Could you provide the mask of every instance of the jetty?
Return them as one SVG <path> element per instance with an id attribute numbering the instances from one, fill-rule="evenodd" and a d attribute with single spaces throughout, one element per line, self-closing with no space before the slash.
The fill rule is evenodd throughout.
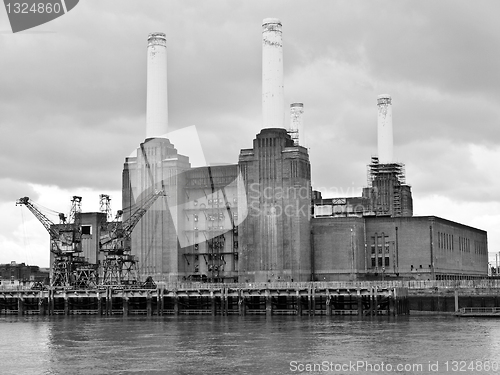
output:
<path id="1" fill-rule="evenodd" d="M 0 314 L 19 315 L 128 315 L 300 315 L 310 316 L 319 315 L 354 315 L 363 316 L 386 315 L 405 315 L 411 313 L 440 313 L 465 317 L 472 316 L 496 317 L 500 308 L 500 280 L 415 281 L 285 282 L 255 283 L 219 283 L 185 282 L 176 283 L 160 282 L 150 288 L 118 286 L 100 286 L 90 289 L 82 289 L 55 287 L 46 287 L 36 290 L 28 286 L 10 287 L 3 284 L 0 288 Z"/>
<path id="2" fill-rule="evenodd" d="M 375 285 L 357 286 L 346 284 L 304 282 L 300 283 L 213 284 L 201 283 L 169 284 L 159 286 L 154 289 L 141 289 L 111 286 L 94 289 L 49 288 L 42 290 L 0 290 L 0 314 L 20 315 L 148 315 L 258 315 L 358 315 L 362 316 L 385 315 L 404 315 L 409 313 L 408 289 L 399 287 L 387 287 Z"/>
<path id="3" fill-rule="evenodd" d="M 500 318 L 500 307 L 463 307 L 457 311 L 456 315 L 460 317 L 493 317 Z"/>

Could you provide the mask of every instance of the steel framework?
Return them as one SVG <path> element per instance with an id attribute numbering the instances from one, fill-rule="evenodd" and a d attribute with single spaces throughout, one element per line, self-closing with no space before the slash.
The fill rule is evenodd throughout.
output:
<path id="1" fill-rule="evenodd" d="M 59 213 L 60 224 L 55 224 L 43 214 L 37 206 L 27 197 L 20 198 L 15 205 L 24 205 L 39 220 L 50 235 L 50 250 L 53 255 L 52 270 L 50 285 L 56 287 L 89 287 L 97 285 L 97 269 L 95 265 L 89 264 L 82 255 L 81 243 L 80 220 L 81 218 L 81 197 L 73 196 L 70 214 L 70 223 L 66 223 L 66 215 Z"/>
<path id="2" fill-rule="evenodd" d="M 101 235 L 99 244 L 100 250 L 105 253 L 103 262 L 102 285 L 134 285 L 139 283 L 137 271 L 137 260 L 135 256 L 131 254 L 131 235 L 134 228 L 147 211 L 160 196 L 165 196 L 164 190 L 161 190 L 156 192 L 144 201 L 132 214 L 126 221 L 120 222 L 119 220 L 123 211 L 119 211 L 115 221 L 108 224 L 104 234 Z"/>

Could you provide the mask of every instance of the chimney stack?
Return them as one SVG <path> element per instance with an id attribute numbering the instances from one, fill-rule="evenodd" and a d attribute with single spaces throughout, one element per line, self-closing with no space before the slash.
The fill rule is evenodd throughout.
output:
<path id="1" fill-rule="evenodd" d="M 275 18 L 268 18 L 263 20 L 262 69 L 262 99 L 263 121 L 263 128 L 284 128 L 284 97 L 283 74 L 283 56 L 282 33 L 282 25 L 280 20 Z"/>
<path id="2" fill-rule="evenodd" d="M 300 145 L 300 144 L 304 145 L 304 143 L 303 120 L 304 107 L 303 103 L 292 103 L 290 106 L 290 128 L 289 132 L 296 146 Z"/>
<path id="3" fill-rule="evenodd" d="M 167 86 L 167 62 L 166 35 L 163 33 L 155 32 L 148 35 L 148 39 L 147 80 L 147 94 L 146 125 L 146 138 L 152 138 L 161 136 L 168 132 L 168 109 Z"/>
<path id="4" fill-rule="evenodd" d="M 384 164 L 393 163 L 393 135 L 392 112 L 392 100 L 390 95 L 384 94 L 378 96 L 377 104 L 378 106 L 378 153 L 379 163 Z"/>

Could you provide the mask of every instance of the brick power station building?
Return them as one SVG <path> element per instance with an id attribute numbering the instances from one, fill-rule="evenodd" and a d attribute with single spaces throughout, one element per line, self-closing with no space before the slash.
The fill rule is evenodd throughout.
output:
<path id="1" fill-rule="evenodd" d="M 248 148 L 240 151 L 238 164 L 192 168 L 187 155 L 181 155 L 166 135 L 168 127 L 166 64 L 166 39 L 163 33 L 151 33 L 148 39 L 147 138 L 138 148 L 136 154 L 126 159 L 123 172 L 123 201 L 124 219 L 133 211 L 134 206 L 158 190 L 164 190 L 167 196 L 155 202 L 138 224 L 132 235 L 132 253 L 138 258 L 138 270 L 142 277 L 151 276 L 158 281 L 177 281 L 184 280 L 226 282 L 365 280 L 398 278 L 427 279 L 453 279 L 487 277 L 487 233 L 481 230 L 433 216 L 414 217 L 411 187 L 406 184 L 404 165 L 393 161 L 392 148 L 392 104 L 390 95 L 380 95 L 378 99 L 378 156 L 371 159 L 368 170 L 368 184 L 359 197 L 325 198 L 311 187 L 311 171 L 308 152 L 300 143 L 303 107 L 301 103 L 291 104 L 291 125 L 285 126 L 283 83 L 283 59 L 281 22 L 275 18 L 263 21 L 263 60 L 262 93 L 263 127 Z"/>
<path id="2" fill-rule="evenodd" d="M 134 225 L 130 241 L 130 250 L 116 262 L 113 255 L 100 244 L 109 231 L 108 211 L 82 213 L 79 217 L 81 248 L 82 274 L 106 263 L 111 271 L 124 260 L 129 271 L 136 267 L 142 281 L 151 276 L 156 281 L 256 282 L 281 281 L 291 282 L 312 281 L 404 279 L 462 279 L 486 277 L 488 265 L 487 235 L 485 231 L 433 216 L 414 217 L 411 187 L 406 184 L 404 165 L 393 161 L 392 104 L 390 95 L 379 95 L 378 100 L 378 156 L 372 158 L 368 166 L 368 184 L 358 197 L 325 197 L 311 186 L 311 168 L 307 149 L 301 145 L 303 103 L 290 104 L 290 125 L 285 127 L 282 36 L 281 22 L 276 19 L 265 19 L 263 23 L 262 108 L 263 126 L 249 147 L 241 150 L 237 164 L 192 168 L 189 155 L 181 154 L 176 148 L 173 135 L 168 131 L 166 36 L 161 33 L 150 34 L 148 41 L 147 111 L 146 139 L 124 163 L 122 197 L 123 221 L 133 218 L 146 204 L 148 209 Z M 195 131 L 183 129 L 180 135 L 194 143 Z"/>

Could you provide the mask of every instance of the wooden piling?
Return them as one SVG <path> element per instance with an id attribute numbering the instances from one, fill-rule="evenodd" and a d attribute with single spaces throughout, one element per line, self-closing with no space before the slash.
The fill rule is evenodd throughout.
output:
<path id="1" fill-rule="evenodd" d="M 362 316 L 363 314 L 363 307 L 361 291 L 359 287 L 358 287 L 356 291 L 357 308 L 358 316 Z"/>
<path id="2" fill-rule="evenodd" d="M 107 302 L 108 306 L 107 307 L 108 315 L 112 315 L 113 313 L 113 290 L 110 288 L 108 288 L 108 298 Z"/>
<path id="3" fill-rule="evenodd" d="M 210 296 L 211 310 L 212 316 L 215 316 L 217 312 L 216 299 L 215 295 L 214 295 L 213 291 L 210 292 Z"/>
<path id="4" fill-rule="evenodd" d="M 70 314 L 70 310 L 69 297 L 67 293 L 68 292 L 64 292 L 64 297 L 63 295 L 64 301 L 64 315 L 68 315 Z"/>
<path id="5" fill-rule="evenodd" d="M 311 293 L 311 289 L 309 286 L 308 290 L 308 294 L 307 298 L 308 302 L 308 315 L 311 316 L 312 304 L 311 298 L 312 296 L 311 297 L 312 291 Z"/>
<path id="6" fill-rule="evenodd" d="M 239 315 L 241 316 L 245 316 L 246 314 L 246 303 L 244 295 L 242 290 L 240 289 L 238 292 L 238 299 Z"/>
<path id="7" fill-rule="evenodd" d="M 396 289 L 392 290 L 389 296 L 388 310 L 388 314 L 391 315 L 395 316 L 396 315 L 395 306 L 395 301 L 397 298 Z"/>
<path id="8" fill-rule="evenodd" d="M 40 291 L 38 297 L 39 315 L 44 315 L 46 314 L 45 307 L 45 303 L 42 291 Z"/>
<path id="9" fill-rule="evenodd" d="M 24 313 L 24 300 L 19 294 L 18 296 L 18 316 L 22 316 Z"/>
<path id="10" fill-rule="evenodd" d="M 53 289 L 49 289 L 48 294 L 48 301 L 49 315 L 53 315 L 54 313 L 54 291 Z"/>
<path id="11" fill-rule="evenodd" d="M 152 297 L 150 292 L 148 291 L 147 290 L 146 299 L 146 308 L 147 316 L 152 316 Z"/>
<path id="12" fill-rule="evenodd" d="M 225 287 L 221 288 L 221 315 L 226 316 L 228 315 L 228 303 L 227 288 L 223 288 Z"/>
<path id="13" fill-rule="evenodd" d="M 266 316 L 271 316 L 272 314 L 272 300 L 271 296 L 270 291 L 269 289 L 266 289 L 265 294 Z"/>
<path id="14" fill-rule="evenodd" d="M 180 314 L 179 297 L 177 293 L 177 291 L 174 291 L 173 301 L 174 305 L 174 315 L 178 315 Z"/>
<path id="15" fill-rule="evenodd" d="M 102 315 L 102 297 L 100 292 L 99 291 L 96 293 L 97 297 L 97 311 L 99 316 Z"/>
<path id="16" fill-rule="evenodd" d="M 326 295 L 326 312 L 327 316 L 331 316 L 332 314 L 331 297 L 330 293 L 329 295 L 329 291 L 327 288 Z"/>
<path id="17" fill-rule="evenodd" d="M 129 297 L 127 295 L 123 295 L 122 305 L 123 311 L 123 316 L 128 316 L 129 312 Z"/>
<path id="18" fill-rule="evenodd" d="M 311 306 L 310 315 L 315 316 L 316 304 L 316 296 L 315 289 L 313 286 L 311 289 Z"/>
<path id="19" fill-rule="evenodd" d="M 157 306 L 157 315 L 162 316 L 164 313 L 164 289 L 162 288 L 157 290 L 157 299 L 158 297 Z"/>
<path id="20" fill-rule="evenodd" d="M 296 294 L 296 315 L 298 316 L 302 316 L 302 302 L 301 298 L 300 291 L 301 290 L 297 289 Z"/>

